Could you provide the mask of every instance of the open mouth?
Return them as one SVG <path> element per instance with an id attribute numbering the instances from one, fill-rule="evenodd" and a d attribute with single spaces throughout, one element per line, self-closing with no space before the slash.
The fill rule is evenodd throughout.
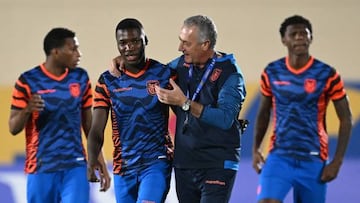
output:
<path id="1" fill-rule="evenodd" d="M 126 54 L 125 57 L 127 61 L 134 61 L 138 60 L 138 55 L 136 54 Z"/>

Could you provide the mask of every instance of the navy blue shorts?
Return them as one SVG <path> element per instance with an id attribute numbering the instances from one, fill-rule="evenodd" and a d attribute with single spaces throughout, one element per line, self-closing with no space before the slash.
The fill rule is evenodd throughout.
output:
<path id="1" fill-rule="evenodd" d="M 180 203 L 226 203 L 229 201 L 236 176 L 237 171 L 229 169 L 214 168 L 204 169 L 183 169 L 175 168 L 176 190 L 177 196 Z"/>
<path id="2" fill-rule="evenodd" d="M 269 154 L 260 174 L 260 180 L 257 191 L 257 200 L 266 199 L 275 199 L 282 202 L 292 187 L 294 194 L 294 203 L 300 202 L 313 203 L 324 203 L 326 194 L 326 184 L 320 180 L 322 171 L 326 163 L 320 160 L 316 161 L 306 161 L 297 159 L 290 157 L 281 156 L 274 154 Z"/>

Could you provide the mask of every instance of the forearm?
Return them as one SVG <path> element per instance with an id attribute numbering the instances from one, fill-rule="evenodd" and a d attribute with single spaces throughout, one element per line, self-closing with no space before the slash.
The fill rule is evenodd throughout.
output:
<path id="1" fill-rule="evenodd" d="M 271 112 L 271 108 L 272 102 L 271 97 L 267 97 L 262 95 L 261 98 L 259 110 L 256 118 L 254 131 L 253 152 L 254 152 L 258 151 L 262 143 L 267 131 L 269 125 Z"/>
<path id="2" fill-rule="evenodd" d="M 335 153 L 333 160 L 333 162 L 339 165 L 341 165 L 345 154 L 350 137 L 351 133 L 351 129 L 352 125 L 350 120 L 345 120 L 347 121 L 341 122 L 340 121 L 339 134 L 337 142 L 337 145 Z"/>
<path id="3" fill-rule="evenodd" d="M 243 82 L 239 74 L 234 74 L 229 77 L 220 90 L 218 94 L 218 99 L 215 105 L 200 106 L 203 108 L 195 108 L 199 110 L 198 115 L 202 121 L 225 130 L 230 128 L 238 117 L 240 111 L 243 103 L 245 99 L 246 93 L 245 87 Z"/>
<path id="4" fill-rule="evenodd" d="M 214 108 L 210 106 L 203 107 L 203 111 L 200 120 L 211 125 L 225 130 L 230 128 L 233 124 L 234 122 L 237 118 L 241 107 L 239 106 L 226 107 L 222 107 Z"/>
<path id="5" fill-rule="evenodd" d="M 106 166 L 106 162 L 103 151 L 101 150 L 99 153 L 98 159 L 97 159 L 101 165 Z"/>
<path id="6" fill-rule="evenodd" d="M 191 113 L 194 117 L 199 118 L 201 116 L 203 109 L 204 108 L 202 104 L 192 101 L 191 100 L 190 111 Z"/>
<path id="7" fill-rule="evenodd" d="M 16 135 L 22 131 L 23 130 L 31 115 L 31 112 L 29 112 L 25 109 L 21 109 L 23 110 L 13 110 L 11 111 L 11 115 L 9 121 L 9 129 L 12 135 Z"/>
<path id="8" fill-rule="evenodd" d="M 104 139 L 103 141 L 103 136 L 99 135 L 98 133 L 94 133 L 90 131 L 87 142 L 88 156 L 88 161 L 91 163 L 95 162 L 95 160 L 99 160 L 100 162 L 101 156 L 104 161 L 104 159 L 102 153 L 100 153 L 103 145 Z"/>
<path id="9" fill-rule="evenodd" d="M 339 127 L 338 138 L 337 145 L 333 161 L 331 161 L 339 166 L 340 166 L 344 157 L 348 143 L 350 138 L 352 126 L 352 115 L 348 101 L 348 97 L 345 97 L 339 100 L 335 101 L 334 102 L 334 106 L 338 117 L 340 122 Z"/>
<path id="10" fill-rule="evenodd" d="M 84 109 L 82 112 L 82 126 L 84 133 L 86 137 L 87 138 L 89 134 L 91 126 L 92 120 L 92 113 L 91 108 L 87 108 L 89 109 Z"/>
<path id="11" fill-rule="evenodd" d="M 267 119 L 264 117 L 265 118 L 261 118 L 261 122 L 259 117 L 257 121 L 256 122 L 255 130 L 254 134 L 253 147 L 252 149 L 254 153 L 255 152 L 259 151 L 261 145 L 265 136 L 267 130 L 269 119 Z"/>

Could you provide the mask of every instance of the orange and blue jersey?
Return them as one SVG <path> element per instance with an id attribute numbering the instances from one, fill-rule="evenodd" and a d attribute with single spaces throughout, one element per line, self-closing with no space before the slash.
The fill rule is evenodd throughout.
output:
<path id="1" fill-rule="evenodd" d="M 113 173 L 119 175 L 140 170 L 148 164 L 162 158 L 166 159 L 166 139 L 168 135 L 168 106 L 159 102 L 155 92 L 155 86 L 168 87 L 171 74 L 171 69 L 156 61 L 151 59 L 147 59 L 146 64 L 141 71 L 135 74 L 125 70 L 119 78 L 111 75 L 109 71 L 102 73 L 96 85 L 94 96 L 94 108 L 102 108 L 111 111 L 112 127 L 113 132 L 112 137 L 114 146 L 113 157 Z"/>
<path id="2" fill-rule="evenodd" d="M 326 109 L 327 105 L 330 100 L 335 101 L 346 97 L 343 80 L 340 77 L 339 73 L 332 67 L 312 57 L 305 66 L 297 70 L 290 66 L 288 57 L 284 57 L 269 64 L 264 70 L 261 77 L 261 91 L 263 95 L 272 98 L 273 110 L 272 118 L 273 124 L 273 128 L 271 136 L 271 141 L 270 152 L 273 153 L 295 157 L 302 159 L 314 159 L 328 160 L 328 136 L 326 128 Z"/>
<path id="3" fill-rule="evenodd" d="M 72 69 L 66 69 L 65 73 L 60 76 L 55 76 L 48 72 L 43 64 L 21 74 L 15 85 L 12 96 L 11 109 L 16 110 L 20 110 L 26 108 L 28 102 L 33 94 L 39 94 L 45 102 L 44 110 L 39 112 L 33 112 L 25 127 L 26 145 L 26 152 L 25 173 L 51 172 L 62 171 L 74 167 L 86 165 L 86 158 L 84 149 L 82 144 L 81 129 L 81 115 L 82 111 L 92 107 L 92 95 L 91 84 L 87 72 L 83 69 L 79 67 Z"/>

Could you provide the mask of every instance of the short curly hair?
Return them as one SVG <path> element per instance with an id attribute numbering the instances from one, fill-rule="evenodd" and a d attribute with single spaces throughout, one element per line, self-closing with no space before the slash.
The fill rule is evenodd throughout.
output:
<path id="1" fill-rule="evenodd" d="M 285 19 L 283 23 L 281 25 L 279 30 L 281 37 L 284 37 L 286 29 L 289 25 L 300 24 L 302 24 L 306 26 L 309 30 L 311 35 L 312 35 L 312 26 L 309 20 L 303 17 L 303 16 L 298 15 L 294 15 Z"/>

